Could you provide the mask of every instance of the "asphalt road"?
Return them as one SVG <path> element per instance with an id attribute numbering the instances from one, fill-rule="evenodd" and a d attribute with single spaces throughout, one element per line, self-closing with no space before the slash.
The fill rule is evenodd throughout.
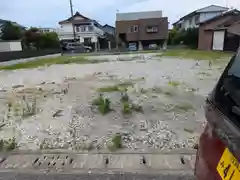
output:
<path id="1" fill-rule="evenodd" d="M 196 180 L 193 175 L 185 174 L 187 175 L 168 174 L 162 175 L 164 174 L 153 174 L 155 175 L 147 174 L 118 174 L 112 175 L 114 174 L 109 175 L 105 174 L 64 174 L 66 175 L 60 174 L 29 174 L 31 173 L 22 174 L 10 172 L 1 172 L 0 175 L 0 180 Z"/>

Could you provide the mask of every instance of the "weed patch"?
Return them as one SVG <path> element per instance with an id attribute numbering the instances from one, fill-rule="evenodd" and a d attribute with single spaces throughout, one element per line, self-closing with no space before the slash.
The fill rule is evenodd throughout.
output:
<path id="1" fill-rule="evenodd" d="M 15 137 L 14 137 L 12 138 L 11 138 L 7 140 L 2 140 L 1 138 L 0 143 L 0 151 L 11 151 L 17 148 L 17 145 Z"/>
<path id="2" fill-rule="evenodd" d="M 108 145 L 108 149 L 111 151 L 117 151 L 115 150 L 119 149 L 123 147 L 122 140 L 122 135 L 121 134 L 117 134 L 113 136 L 110 143 Z"/>
<path id="3" fill-rule="evenodd" d="M 135 104 L 130 102 L 130 99 L 127 93 L 127 92 L 123 93 L 121 95 L 121 101 L 123 104 L 122 113 L 125 114 L 132 114 L 133 111 L 138 112 L 144 113 L 143 112 L 143 110 L 142 106 Z"/>
<path id="4" fill-rule="evenodd" d="M 173 110 L 180 111 L 188 112 L 189 111 L 194 109 L 194 108 L 191 104 L 185 103 L 184 104 L 176 105 L 173 106 Z"/>
<path id="5" fill-rule="evenodd" d="M 109 99 L 108 98 L 104 98 L 102 95 L 98 95 L 100 96 L 96 99 L 92 101 L 94 102 L 92 104 L 98 107 L 99 112 L 103 115 L 105 115 L 111 111 L 110 104 L 111 103 Z"/>
<path id="6" fill-rule="evenodd" d="M 123 106 L 122 113 L 125 114 L 131 114 L 132 112 L 132 108 L 130 103 L 128 102 L 123 102 Z"/>
<path id="7" fill-rule="evenodd" d="M 106 92 L 122 92 L 126 91 L 129 86 L 133 86 L 133 83 L 131 82 L 122 82 L 124 83 L 120 83 L 116 85 L 111 86 L 107 86 L 99 88 L 98 91 L 99 92 L 103 92 L 101 93 Z"/>
<path id="8" fill-rule="evenodd" d="M 226 58 L 226 59 L 232 56 L 232 53 L 223 52 L 211 51 L 204 51 L 188 49 L 175 49 L 173 50 L 169 50 L 164 52 L 160 55 L 157 56 L 165 56 L 181 58 L 187 59 L 202 60 L 214 60 L 222 58 Z"/>
<path id="9" fill-rule="evenodd" d="M 181 83 L 177 81 L 170 81 L 169 80 L 168 85 L 175 87 L 178 87 Z"/>

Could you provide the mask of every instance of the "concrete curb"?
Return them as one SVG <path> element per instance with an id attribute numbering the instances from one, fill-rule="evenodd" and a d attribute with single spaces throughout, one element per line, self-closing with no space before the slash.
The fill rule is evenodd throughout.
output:
<path id="1" fill-rule="evenodd" d="M 194 163 L 195 159 L 195 155 L 191 154 L 135 154 L 79 154 L 55 154 L 17 154 L 1 155 L 0 162 L 0 172 L 7 172 L 11 171 L 16 172 L 37 172 L 60 173 L 85 173 L 89 171 L 98 172 L 112 172 L 147 173 L 151 173 L 163 171 L 186 172 L 193 172 Z"/>
<path id="2" fill-rule="evenodd" d="M 61 56 L 61 55 L 59 52 L 58 54 L 54 54 L 42 56 L 35 57 L 22 59 L 18 59 L 9 61 L 1 62 L 0 63 L 1 66 L 7 66 L 23 63 L 33 61 L 35 61 L 39 59 L 46 58 L 53 58 Z"/>

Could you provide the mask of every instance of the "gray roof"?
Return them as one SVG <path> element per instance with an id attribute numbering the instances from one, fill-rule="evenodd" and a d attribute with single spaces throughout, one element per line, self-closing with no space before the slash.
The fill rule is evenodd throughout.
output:
<path id="1" fill-rule="evenodd" d="M 202 12 L 207 12 L 209 11 L 205 11 L 208 9 L 212 7 L 213 7 L 216 9 L 213 11 L 211 10 L 208 12 L 219 12 L 217 11 L 222 12 L 229 10 L 227 9 L 229 8 L 215 5 L 212 5 L 202 8 L 196 10 L 182 17 L 177 21 L 174 23 L 172 24 L 174 25 L 186 18 L 187 18 L 194 15 L 198 14 Z M 217 9 L 215 8 L 219 8 L 219 10 L 215 10 Z M 205 8 L 206 10 L 204 10 Z"/>

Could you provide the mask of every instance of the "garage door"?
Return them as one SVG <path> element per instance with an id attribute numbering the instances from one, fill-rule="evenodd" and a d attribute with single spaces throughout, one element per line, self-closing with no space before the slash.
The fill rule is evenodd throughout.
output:
<path id="1" fill-rule="evenodd" d="M 212 49 L 215 50 L 223 50 L 224 46 L 224 43 L 225 31 L 214 31 L 213 40 L 213 45 Z"/>

